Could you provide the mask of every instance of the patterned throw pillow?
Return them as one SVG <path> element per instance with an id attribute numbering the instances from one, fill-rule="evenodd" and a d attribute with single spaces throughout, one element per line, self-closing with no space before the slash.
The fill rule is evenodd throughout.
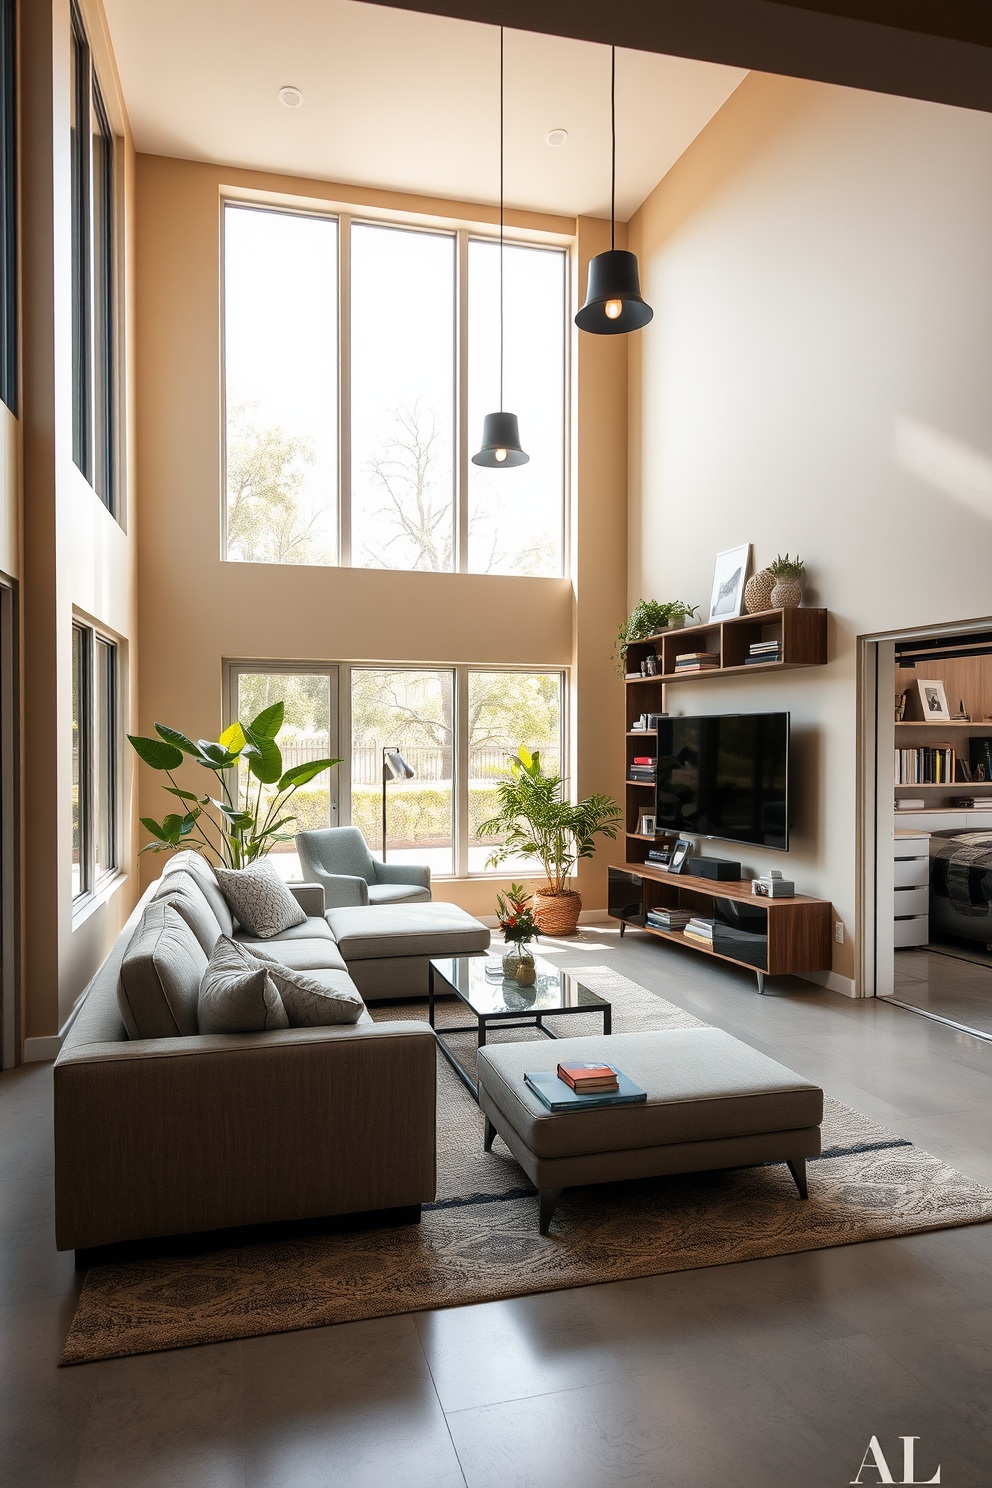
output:
<path id="1" fill-rule="evenodd" d="M 198 1021 L 200 1034 L 227 1034 L 259 1032 L 289 1027 L 288 1014 L 265 965 L 228 937 L 221 937 L 217 942 L 201 980 L 198 1004 Z"/>
<path id="2" fill-rule="evenodd" d="M 270 863 L 263 857 L 242 870 L 215 868 L 214 873 L 228 905 L 244 930 L 261 939 L 268 939 L 288 929 L 306 922 L 307 917 Z"/>
<path id="3" fill-rule="evenodd" d="M 366 1008 L 364 1002 L 347 973 L 335 969 L 307 971 L 290 968 L 278 962 L 272 953 L 253 951 L 249 953 L 263 961 L 286 1009 L 291 1027 L 327 1026 L 356 1023 Z"/>

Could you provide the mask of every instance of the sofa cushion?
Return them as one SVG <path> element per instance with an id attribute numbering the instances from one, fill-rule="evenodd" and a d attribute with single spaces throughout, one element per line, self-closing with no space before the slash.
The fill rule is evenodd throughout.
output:
<path id="1" fill-rule="evenodd" d="M 222 934 L 230 936 L 233 932 L 234 924 L 230 910 L 210 865 L 197 854 L 192 852 L 183 852 L 167 863 L 163 873 L 163 881 L 180 873 L 189 873 L 194 877 L 216 918 Z"/>
<path id="2" fill-rule="evenodd" d="M 346 964 L 339 950 L 332 939 L 264 941 L 236 935 L 235 940 L 251 952 L 274 962 L 303 971 L 318 970 L 347 971 Z"/>
<path id="3" fill-rule="evenodd" d="M 487 950 L 490 940 L 490 931 L 456 905 L 436 901 L 382 906 L 355 906 L 328 910 L 326 918 L 346 962 L 383 957 L 416 956 L 426 957 L 465 954 Z"/>
<path id="4" fill-rule="evenodd" d="M 375 883 L 368 886 L 369 903 L 375 905 L 381 905 L 399 902 L 431 902 L 431 890 L 416 884 L 388 883 Z"/>
<path id="5" fill-rule="evenodd" d="M 209 957 L 218 939 L 223 932 L 196 876 L 186 871 L 163 876 L 154 894 L 153 901 L 169 903 L 180 915 L 192 930 L 205 953 Z"/>
<path id="6" fill-rule="evenodd" d="M 562 1038 L 550 1046 L 534 1042 L 491 1045 L 478 1051 L 479 1082 L 532 1152 L 541 1157 L 565 1157 L 817 1127 L 822 1119 L 823 1093 L 817 1085 L 722 1031 L 710 1028 Z M 647 1103 L 566 1113 L 550 1113 L 523 1080 L 528 1071 L 554 1071 L 560 1059 L 608 1061 L 647 1092 Z"/>
<path id="7" fill-rule="evenodd" d="M 203 1034 L 236 1034 L 260 1032 L 289 1027 L 289 1017 L 278 990 L 266 966 L 228 937 L 221 937 L 215 947 L 200 984 L 198 1003 L 199 1030 Z"/>
<path id="8" fill-rule="evenodd" d="M 189 925 L 171 905 L 153 900 L 147 907 L 123 957 L 118 983 L 118 1004 L 129 1035 L 133 1040 L 195 1035 L 198 1031 L 197 1007 L 200 983 L 207 966 L 207 957 Z"/>
<path id="9" fill-rule="evenodd" d="M 321 939 L 333 944 L 334 936 L 324 917 L 308 916 L 303 921 L 264 939 L 267 944 L 281 944 L 291 941 Z M 259 940 L 260 938 L 243 929 L 235 930 L 235 938 L 246 942 Z"/>
<path id="10" fill-rule="evenodd" d="M 268 974 L 278 992 L 292 1027 L 325 1026 L 357 1023 L 366 1007 L 348 973 L 339 970 L 299 971 L 274 962 L 268 962 Z"/>
<path id="11" fill-rule="evenodd" d="M 308 917 L 289 891 L 271 863 L 262 857 L 243 869 L 216 868 L 215 876 L 232 912 L 245 930 L 262 939 L 268 939 L 294 926 L 303 925 Z"/>

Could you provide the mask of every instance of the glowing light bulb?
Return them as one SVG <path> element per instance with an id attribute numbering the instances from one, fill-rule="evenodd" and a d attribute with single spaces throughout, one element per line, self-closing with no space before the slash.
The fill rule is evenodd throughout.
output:
<path id="1" fill-rule="evenodd" d="M 610 299 L 605 304 L 605 315 L 613 321 L 620 316 L 622 311 L 622 301 L 619 299 Z"/>
<path id="2" fill-rule="evenodd" d="M 507 450 L 504 448 L 497 448 L 494 452 L 494 456 L 497 462 L 501 463 L 505 461 L 507 457 Z"/>

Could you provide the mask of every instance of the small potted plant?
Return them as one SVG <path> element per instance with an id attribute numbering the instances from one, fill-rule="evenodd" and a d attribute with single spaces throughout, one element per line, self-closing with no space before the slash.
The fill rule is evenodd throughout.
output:
<path id="1" fill-rule="evenodd" d="M 531 905 L 531 898 L 522 885 L 511 883 L 508 893 L 497 892 L 497 916 L 500 929 L 507 944 L 507 948 L 502 958 L 502 968 L 505 979 L 517 981 L 520 985 L 533 985 L 536 980 L 536 967 L 529 943 L 537 937 L 538 929 Z"/>
<path id="2" fill-rule="evenodd" d="M 687 619 L 697 616 L 698 606 L 688 606 L 683 601 L 661 602 L 642 600 L 638 602 L 629 618 L 618 627 L 614 650 L 617 674 L 622 679 L 625 673 L 625 658 L 628 644 L 647 637 L 669 628 L 681 628 Z"/>
<path id="3" fill-rule="evenodd" d="M 801 578 L 805 571 L 805 564 L 798 554 L 794 560 L 787 553 L 783 558 L 780 554 L 768 567 L 768 571 L 774 580 L 770 601 L 772 608 L 791 608 L 800 606 L 802 597 Z"/>

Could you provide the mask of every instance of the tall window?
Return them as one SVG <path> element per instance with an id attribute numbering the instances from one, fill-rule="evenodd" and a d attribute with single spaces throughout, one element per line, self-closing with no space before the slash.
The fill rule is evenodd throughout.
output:
<path id="1" fill-rule="evenodd" d="M 74 901 L 94 891 L 103 879 L 117 871 L 118 863 L 118 789 L 119 747 L 118 650 L 115 643 L 86 625 L 74 622 L 72 636 L 72 893 Z"/>
<path id="2" fill-rule="evenodd" d="M 116 252 L 114 168 L 114 140 L 79 11 L 72 5 L 71 189 L 72 201 L 73 456 L 77 466 L 110 510 L 116 510 L 117 451 L 116 382 Z"/>
<path id="3" fill-rule="evenodd" d="M 324 757 L 342 757 L 342 765 L 295 795 L 293 805 L 300 830 L 350 822 L 360 828 L 373 855 L 381 859 L 383 750 L 397 748 L 414 771 L 413 778 L 387 782 L 387 861 L 427 864 L 438 877 L 533 871 L 536 865 L 517 860 L 494 871 L 485 866 L 495 840 L 478 836 L 478 824 L 497 810 L 497 787 L 522 744 L 538 751 L 547 770 L 559 770 L 564 757 L 564 677 L 561 671 L 428 666 L 314 665 L 230 662 L 227 719 L 250 719 L 280 697 L 286 701 L 285 723 L 278 739 L 287 765 Z M 286 878 L 300 876 L 293 843 L 281 846 L 272 862 Z"/>
<path id="4" fill-rule="evenodd" d="M 0 0 L 0 398 L 13 413 L 17 408 L 17 188 L 16 176 L 17 142 L 16 80 L 17 76 L 16 31 L 16 0 Z"/>
<path id="5" fill-rule="evenodd" d="M 562 249 L 510 244 L 505 251 L 505 406 L 517 412 L 531 463 L 510 471 L 482 471 L 468 458 L 481 439 L 483 415 L 499 407 L 498 245 L 462 231 L 425 230 L 227 203 L 224 216 L 226 461 L 226 554 L 231 560 L 362 566 L 405 570 L 558 575 L 564 561 L 567 254 Z"/>

